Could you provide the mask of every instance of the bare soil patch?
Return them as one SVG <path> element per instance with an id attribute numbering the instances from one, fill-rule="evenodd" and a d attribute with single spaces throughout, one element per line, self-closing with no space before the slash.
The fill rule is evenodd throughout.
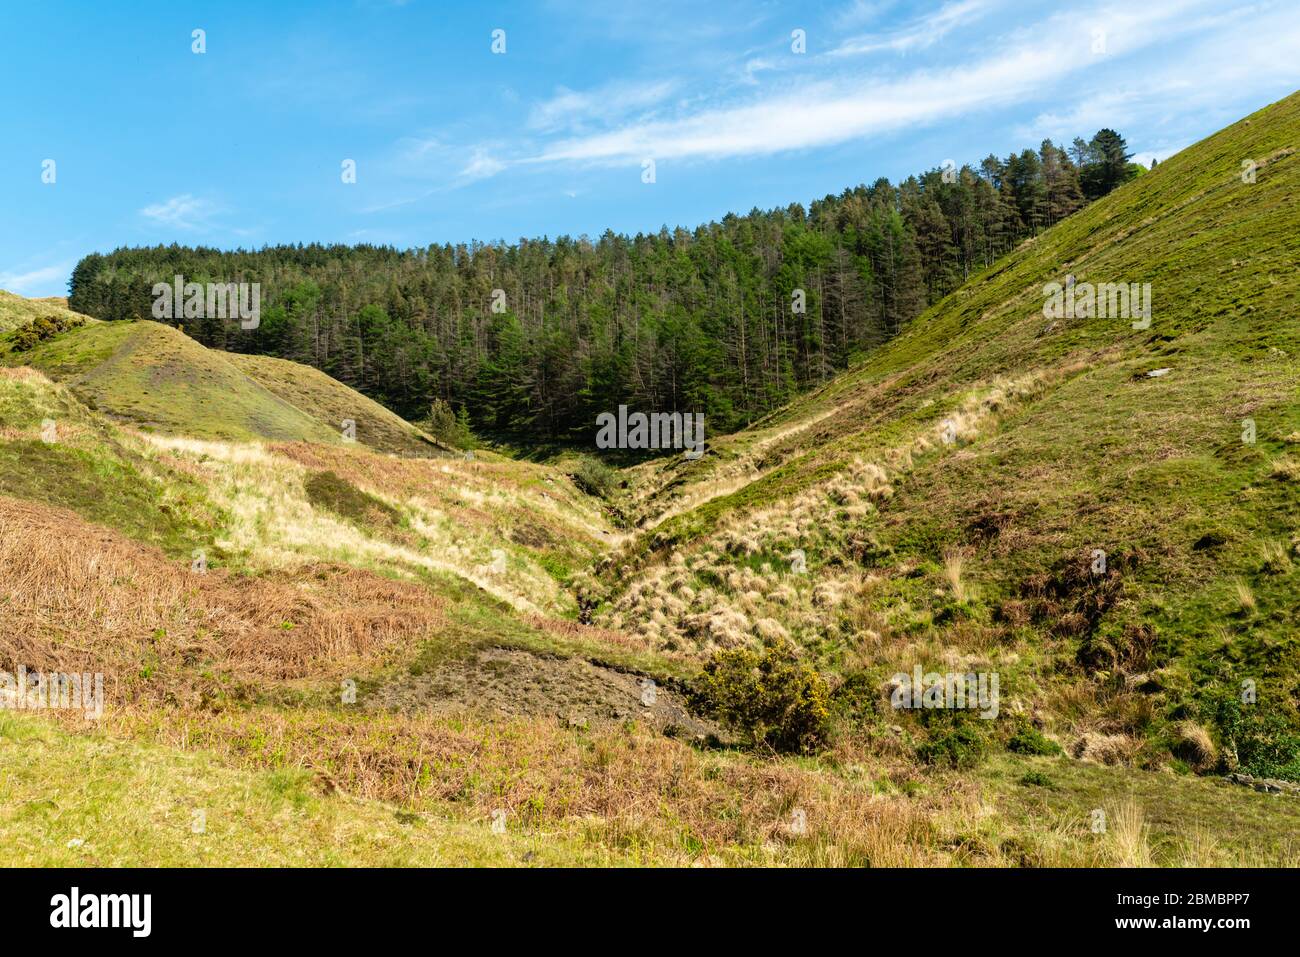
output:
<path id="1" fill-rule="evenodd" d="M 358 704 L 369 710 L 442 714 L 471 711 L 533 717 L 552 717 L 575 724 L 636 720 L 687 740 L 723 738 L 721 730 L 713 723 L 690 714 L 679 694 L 635 673 L 621 671 L 583 659 L 546 656 L 519 649 L 491 648 L 478 650 L 472 657 L 446 663 L 433 672 L 420 675 L 403 675 L 358 698 Z"/>

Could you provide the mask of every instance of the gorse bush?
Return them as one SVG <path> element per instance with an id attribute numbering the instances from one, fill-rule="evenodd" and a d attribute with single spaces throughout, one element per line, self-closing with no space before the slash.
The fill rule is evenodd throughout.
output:
<path id="1" fill-rule="evenodd" d="M 828 739 L 830 723 L 830 692 L 825 680 L 816 670 L 799 661 L 792 646 L 783 642 L 761 651 L 748 648 L 726 649 L 716 652 L 707 662 L 692 688 L 691 699 L 696 708 L 747 735 L 752 743 L 766 745 L 781 752 L 809 752 L 817 750 Z"/>
<path id="2" fill-rule="evenodd" d="M 17 352 L 30 351 L 42 342 L 50 340 L 59 334 L 84 325 L 84 319 L 77 317 L 54 315 L 40 316 L 20 327 L 13 333 L 13 349 Z"/>

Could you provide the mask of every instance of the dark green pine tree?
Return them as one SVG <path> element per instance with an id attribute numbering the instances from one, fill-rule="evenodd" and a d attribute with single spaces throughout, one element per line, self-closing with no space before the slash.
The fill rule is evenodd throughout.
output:
<path id="1" fill-rule="evenodd" d="M 1131 154 L 1123 137 L 1112 129 L 1102 129 L 1096 133 L 1087 146 L 1088 159 L 1081 172 L 1081 178 L 1085 196 L 1090 200 L 1098 199 L 1135 176 L 1136 172 L 1130 165 Z"/>

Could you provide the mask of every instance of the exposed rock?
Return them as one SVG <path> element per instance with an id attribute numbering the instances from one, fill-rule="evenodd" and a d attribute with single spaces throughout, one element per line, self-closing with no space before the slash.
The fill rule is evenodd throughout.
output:
<path id="1" fill-rule="evenodd" d="M 1249 787 L 1262 793 L 1279 794 L 1294 796 L 1300 796 L 1300 784 L 1278 779 L 1259 778 L 1242 773 L 1233 773 L 1226 776 L 1226 779 L 1234 783 Z"/>

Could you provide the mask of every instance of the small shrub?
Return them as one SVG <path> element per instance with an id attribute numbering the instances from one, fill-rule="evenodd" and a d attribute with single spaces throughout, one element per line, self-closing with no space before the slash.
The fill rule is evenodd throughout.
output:
<path id="1" fill-rule="evenodd" d="M 1090 551 L 1080 551 L 1057 560 L 1050 569 L 1029 576 L 1020 586 L 1020 597 L 1029 600 L 1034 621 L 1044 625 L 1057 637 L 1090 637 L 1124 598 L 1126 578 L 1147 559 L 1144 552 L 1136 548 L 1120 547 L 1107 556 L 1105 573 L 1095 571 L 1095 559 Z"/>
<path id="2" fill-rule="evenodd" d="M 76 317 L 53 314 L 48 316 L 39 316 L 17 329 L 13 335 L 13 350 L 17 352 L 29 351 L 42 342 L 50 340 L 60 333 L 84 326 L 84 319 Z"/>
<path id="3" fill-rule="evenodd" d="M 1063 749 L 1055 742 L 1045 736 L 1029 723 L 1022 723 L 1011 737 L 1007 744 L 1007 750 L 1016 753 L 1030 755 L 1058 755 L 1063 753 Z"/>
<path id="4" fill-rule="evenodd" d="M 1033 786 L 1051 789 L 1055 789 L 1055 785 L 1047 775 L 1040 771 L 1036 770 L 1031 770 L 1023 775 L 1019 782 L 1023 786 Z"/>
<path id="5" fill-rule="evenodd" d="M 39 344 L 40 339 L 32 324 L 28 323 L 16 330 L 13 335 L 13 352 L 24 352 L 29 351 Z"/>
<path id="6" fill-rule="evenodd" d="M 1099 672 L 1136 674 L 1147 670 L 1152 666 L 1157 637 L 1153 626 L 1144 623 L 1109 624 L 1086 636 L 1080 643 L 1076 656 L 1077 660 L 1091 673 Z"/>
<path id="7" fill-rule="evenodd" d="M 618 472 L 593 456 L 585 455 L 580 457 L 571 474 L 571 478 L 580 490 L 595 497 L 607 498 L 616 486 L 618 481 Z"/>
<path id="8" fill-rule="evenodd" d="M 695 707 L 748 736 L 753 744 L 764 744 L 782 752 L 811 752 L 823 745 L 829 735 L 830 696 L 827 684 L 818 672 L 798 660 L 793 647 L 786 641 L 762 651 L 745 648 L 719 650 L 705 665 L 692 687 L 691 698 Z"/>
<path id="9" fill-rule="evenodd" d="M 832 708 L 838 720 L 857 726 L 864 726 L 874 719 L 878 713 L 877 702 L 880 696 L 879 680 L 866 672 L 856 672 L 847 676 L 833 691 L 831 697 Z"/>
<path id="10" fill-rule="evenodd" d="M 1300 781 L 1300 731 L 1293 716 L 1287 716 L 1258 704 L 1243 704 L 1234 689 L 1226 689 L 1202 704 L 1201 711 L 1203 719 L 1217 727 L 1222 745 L 1217 767 L 1224 771 L 1238 770 L 1251 776 Z"/>
<path id="11" fill-rule="evenodd" d="M 1004 599 L 994 608 L 993 617 L 994 622 L 1016 628 L 1027 626 L 1031 620 L 1031 610 L 1027 601 L 1013 599 Z"/>
<path id="12" fill-rule="evenodd" d="M 983 737 L 971 722 L 964 722 L 948 728 L 934 731 L 929 739 L 917 747 L 917 757 L 926 764 L 957 769 L 974 767 L 983 759 L 986 749 L 986 743 Z"/>

